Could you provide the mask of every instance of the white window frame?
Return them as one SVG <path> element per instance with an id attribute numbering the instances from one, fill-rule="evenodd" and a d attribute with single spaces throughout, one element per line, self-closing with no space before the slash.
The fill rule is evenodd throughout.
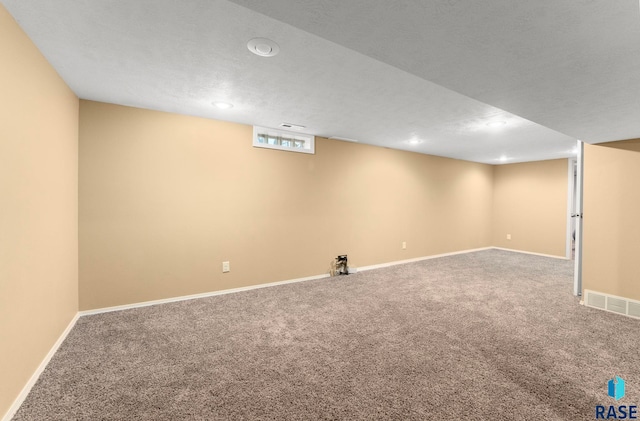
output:
<path id="1" fill-rule="evenodd" d="M 253 126 L 253 146 L 256 147 L 303 153 L 311 154 L 315 154 L 315 136 L 311 135 L 294 132 L 255 126 Z M 277 139 L 276 145 L 259 141 L 260 137 L 265 135 Z M 290 146 L 281 144 L 282 140 L 293 142 L 303 142 L 303 147 Z"/>

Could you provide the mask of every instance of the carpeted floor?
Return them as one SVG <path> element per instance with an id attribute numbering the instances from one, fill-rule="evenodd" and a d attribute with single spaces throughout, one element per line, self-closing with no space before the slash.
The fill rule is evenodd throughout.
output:
<path id="1" fill-rule="evenodd" d="M 595 405 L 617 404 L 607 396 L 607 381 L 616 374 L 627 381 L 626 395 L 617 405 L 640 404 L 640 321 L 580 306 L 572 294 L 572 262 L 503 251 L 487 250 L 332 278 L 80 318 L 13 420 L 169 420 L 286 419 L 511 420 L 595 420 Z"/>

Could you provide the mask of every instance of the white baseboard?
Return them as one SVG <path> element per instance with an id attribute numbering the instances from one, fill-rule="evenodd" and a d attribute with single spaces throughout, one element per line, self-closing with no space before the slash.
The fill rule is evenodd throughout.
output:
<path id="1" fill-rule="evenodd" d="M 203 293 L 169 298 L 142 302 L 123 305 L 82 311 L 79 312 L 80 316 L 90 315 L 123 310 L 175 302 L 203 298 L 240 292 L 269 287 L 326 278 L 331 276 L 328 274 L 311 276 L 306 277 L 249 286 L 222 290 Z"/>
<path id="2" fill-rule="evenodd" d="M 83 311 L 79 311 L 74 317 L 40 364 L 11 406 L 1 421 L 10 421 L 26 398 L 30 391 L 49 362 L 77 321 L 79 317 L 90 315 L 136 308 L 195 299 L 240 292 L 281 285 L 328 278 L 330 274 L 312 276 L 230 289 L 150 301 Z M 354 268 L 358 272 L 388 267 L 398 265 L 443 257 L 470 253 L 480 251 L 495 249 L 568 260 L 564 257 L 509 249 L 498 247 L 485 247 L 414 258 Z"/>
<path id="3" fill-rule="evenodd" d="M 564 260 L 571 260 L 565 256 L 561 256 L 546 254 L 539 253 L 526 251 L 513 249 L 498 247 L 493 246 L 495 247 L 491 247 L 489 248 L 500 250 L 514 252 L 533 255 L 552 258 Z"/>
<path id="4" fill-rule="evenodd" d="M 403 260 L 384 263 L 360 267 L 356 268 L 358 272 L 388 267 L 403 264 L 415 262 L 432 259 L 443 257 L 470 253 L 480 251 L 488 250 L 493 247 L 483 247 L 485 248 L 470 249 L 459 251 L 427 256 L 420 257 Z"/>
<path id="5" fill-rule="evenodd" d="M 306 277 L 249 286 L 190 295 L 174 297 L 163 299 L 135 303 L 123 305 L 80 311 L 80 316 L 83 316 L 130 309 L 168 303 L 209 297 L 252 290 L 256 289 L 269 287 L 313 280 L 317 280 L 330 277 L 330 274 L 324 274 Z M 397 265 L 459 254 L 463 254 L 491 249 L 493 247 L 485 247 L 483 248 L 471 249 L 460 251 L 396 261 L 380 264 L 354 268 L 357 272 L 375 269 Z"/>
<path id="6" fill-rule="evenodd" d="M 42 373 L 69 333 L 75 325 L 79 317 L 79 313 L 76 314 L 54 344 L 23 388 L 8 410 L 2 418 L 2 421 L 10 421 L 22 404 Z"/>

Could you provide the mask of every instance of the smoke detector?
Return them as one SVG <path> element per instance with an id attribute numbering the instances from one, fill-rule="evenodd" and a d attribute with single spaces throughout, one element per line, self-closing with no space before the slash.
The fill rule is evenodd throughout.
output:
<path id="1" fill-rule="evenodd" d="M 264 57 L 271 57 L 277 55 L 280 49 L 278 45 L 273 41 L 269 39 L 265 38 L 255 38 L 250 40 L 247 44 L 248 49 L 253 53 L 259 56 Z"/>

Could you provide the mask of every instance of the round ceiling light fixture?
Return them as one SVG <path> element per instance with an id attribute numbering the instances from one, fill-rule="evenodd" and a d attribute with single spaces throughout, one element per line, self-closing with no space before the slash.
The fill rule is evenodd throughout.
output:
<path id="1" fill-rule="evenodd" d="M 412 145 L 417 145 L 423 143 L 423 140 L 416 138 L 411 138 L 413 139 L 406 140 L 405 143 Z"/>
<path id="2" fill-rule="evenodd" d="M 489 127 L 495 128 L 497 127 L 501 127 L 505 125 L 506 125 L 506 121 L 495 121 L 485 124 Z"/>
<path id="3" fill-rule="evenodd" d="M 247 44 L 247 48 L 253 53 L 259 56 L 264 57 L 271 57 L 277 55 L 280 50 L 279 46 L 273 41 L 269 39 L 265 38 L 255 38 L 250 40 Z"/>
<path id="4" fill-rule="evenodd" d="M 213 105 L 220 109 L 228 109 L 233 108 L 233 104 L 232 104 L 225 102 L 213 102 Z"/>

